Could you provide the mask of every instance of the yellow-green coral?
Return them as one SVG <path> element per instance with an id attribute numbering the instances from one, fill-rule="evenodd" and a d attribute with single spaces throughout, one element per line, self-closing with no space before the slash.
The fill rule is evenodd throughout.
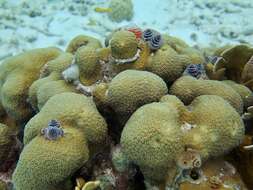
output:
<path id="1" fill-rule="evenodd" d="M 148 61 L 150 54 L 150 50 L 147 43 L 140 41 L 138 44 L 138 48 L 140 52 L 139 55 L 138 59 L 132 62 L 131 62 L 124 64 L 116 64 L 112 62 L 111 65 L 111 67 L 114 73 L 118 73 L 125 70 L 130 69 L 141 70 L 145 70 L 146 67 L 148 63 Z"/>
<path id="2" fill-rule="evenodd" d="M 120 22 L 124 20 L 128 20 L 128 21 L 132 19 L 133 15 L 133 7 L 132 0 L 123 0 L 125 1 L 117 0 L 111 0 L 109 5 L 109 9 L 112 11 L 108 12 L 108 14 L 109 18 L 113 21 Z"/>
<path id="3" fill-rule="evenodd" d="M 55 95 L 48 100 L 39 113 L 32 118 L 25 126 L 24 139 L 25 147 L 21 155 L 13 176 L 14 185 L 17 190 L 21 190 L 25 189 L 34 190 L 46 189 L 51 190 L 58 190 L 61 185 L 73 175 L 95 152 L 97 147 L 98 147 L 105 141 L 107 133 L 107 126 L 105 120 L 98 112 L 94 103 L 91 98 L 78 94 L 69 92 Z M 60 126 L 64 133 L 63 136 L 54 140 L 50 140 L 41 135 L 41 130 L 48 126 L 48 122 L 53 119 L 56 120 L 60 123 Z M 70 190 L 68 188 L 62 187 L 62 189 Z"/>
<path id="4" fill-rule="evenodd" d="M 106 101 L 107 96 L 106 98 L 106 92 L 108 88 L 109 84 L 108 86 L 108 83 L 101 83 L 97 85 L 96 85 L 94 89 L 92 94 L 93 96 L 93 98 L 97 106 L 97 107 L 101 108 L 102 107 L 106 107 L 107 99 Z"/>
<path id="5" fill-rule="evenodd" d="M 138 42 L 134 34 L 134 33 L 125 30 L 121 30 L 114 33 L 110 42 L 111 52 L 113 58 L 118 59 L 126 59 L 134 57 L 136 55 L 138 48 Z"/>
<path id="6" fill-rule="evenodd" d="M 51 47 L 53 48 L 45 48 L 32 50 L 10 58 L 3 62 L 0 66 L 0 87 L 1 97 L 0 95 L 1 102 L 6 112 L 12 117 L 17 120 L 24 120 L 29 119 L 32 113 L 32 109 L 26 101 L 28 94 L 28 89 L 33 82 L 34 81 L 39 78 L 40 71 L 41 67 L 49 61 L 57 57 L 61 52 L 59 49 Z"/>
<path id="7" fill-rule="evenodd" d="M 183 146 L 182 137 L 183 133 L 179 129 L 179 124 L 177 120 L 179 116 L 175 108 L 174 107 L 170 107 L 165 104 L 157 103 L 150 103 L 152 104 L 145 105 L 138 109 L 130 118 L 126 124 L 123 130 L 121 138 L 121 144 L 124 152 L 130 161 L 132 161 L 140 167 L 146 179 L 150 178 L 153 180 L 163 180 L 167 173 L 169 169 L 174 165 L 174 161 L 175 157 L 179 155 L 183 150 Z"/>
<path id="8" fill-rule="evenodd" d="M 100 42 L 100 41 L 95 38 L 89 36 L 83 35 L 79 35 L 77 36 L 71 40 L 67 47 L 66 52 L 68 52 L 74 54 L 77 50 L 78 48 L 83 46 L 88 47 L 92 47 L 97 49 L 102 47 L 101 43 Z"/>
<path id="9" fill-rule="evenodd" d="M 58 120 L 62 124 L 66 127 L 72 127 L 77 128 L 81 131 L 83 131 L 88 143 L 93 144 L 101 143 L 105 139 L 107 131 L 106 123 L 102 116 L 98 112 L 94 103 L 91 98 L 87 97 L 83 95 L 69 92 L 58 94 L 49 99 L 37 115 L 36 115 L 26 124 L 24 136 L 24 143 L 27 144 L 36 136 L 39 134 L 40 130 L 46 126 L 49 120 L 54 119 Z"/>
<path id="10" fill-rule="evenodd" d="M 42 67 L 41 74 L 39 79 L 33 82 L 29 89 L 28 96 L 28 101 L 32 106 L 34 110 L 38 111 L 50 97 L 58 93 L 67 92 L 71 92 L 75 91 L 73 86 L 67 85 L 69 84 L 64 84 L 64 81 L 60 79 L 62 79 L 62 72 L 71 64 L 74 57 L 72 54 L 68 53 L 61 53 L 58 57 L 50 61 Z"/>
<path id="11" fill-rule="evenodd" d="M 51 60 L 45 64 L 42 68 L 40 72 L 41 73 L 40 78 L 46 77 L 47 76 L 53 72 L 55 72 L 59 74 L 60 75 L 72 62 L 74 58 L 74 56 L 70 53 L 62 52 L 59 56 L 52 60 Z"/>
<path id="12" fill-rule="evenodd" d="M 56 80 L 58 81 L 54 81 L 43 84 L 38 90 L 37 93 L 37 105 L 39 110 L 41 110 L 41 109 L 44 105 L 49 99 L 49 98 L 54 96 L 54 95 L 66 92 L 78 92 L 75 88 L 75 87 L 70 84 L 67 83 L 63 80 Z"/>
<path id="13" fill-rule="evenodd" d="M 14 185 L 16 190 L 46 190 L 58 190 L 61 185 L 65 181 L 87 161 L 89 157 L 89 151 L 87 145 L 86 139 L 84 133 L 76 128 L 70 128 L 63 125 L 64 133 L 64 137 L 54 141 L 47 140 L 42 136 L 38 135 L 27 144 L 22 152 L 16 169 L 13 175 L 13 179 Z M 62 189 L 66 189 L 63 186 Z"/>
<path id="14" fill-rule="evenodd" d="M 144 181 L 153 185 L 159 184 L 161 190 L 170 188 L 170 184 L 179 182 L 182 178 L 178 174 L 187 175 L 192 169 L 201 171 L 205 161 L 217 156 L 222 156 L 233 148 L 237 147 L 243 138 L 245 128 L 242 119 L 252 118 L 253 112 L 252 93 L 249 88 L 253 83 L 252 48 L 245 45 L 234 46 L 216 51 L 210 48 L 209 57 L 197 48 L 191 47 L 181 40 L 171 36 L 161 35 L 163 43 L 159 49 L 154 52 L 149 43 L 145 42 L 144 37 L 131 31 L 131 25 L 114 30 L 106 40 L 104 49 L 98 39 L 80 34 L 72 40 L 64 52 L 56 48 L 37 49 L 8 59 L 0 66 L 0 123 L 0 152 L 0 171 L 3 164 L 7 166 L 12 157 L 8 155 L 10 147 L 17 144 L 17 132 L 23 137 L 24 148 L 22 152 L 13 176 L 14 185 L 16 190 L 66 190 L 95 188 L 100 185 L 98 180 L 105 180 L 117 189 L 123 185 L 127 186 L 136 179 L 132 174 L 132 169 L 137 165 L 144 176 Z M 193 65 L 193 73 L 196 64 L 205 65 L 206 74 L 212 79 L 225 81 L 204 80 L 182 75 L 189 64 Z M 91 181 L 74 187 L 73 179 L 79 176 Z M 25 130 L 16 131 L 6 126 L 20 126 L 20 121 L 29 121 L 21 123 Z M 121 147 L 123 152 L 114 150 L 115 147 Z M 101 181 L 100 188 L 104 188 L 104 181 Z M 170 85 L 170 95 L 166 95 L 168 91 Z M 217 53 L 219 57 L 211 57 Z M 243 114 L 246 107 L 248 113 Z M 218 64 L 213 64 L 217 58 Z M 137 184 L 144 182 L 140 179 Z M 107 131 L 107 122 L 110 127 Z M 14 123 L 13 117 L 18 122 Z"/>
<path id="15" fill-rule="evenodd" d="M 241 97 L 244 103 L 246 102 L 247 97 L 251 95 L 252 92 L 251 91 L 249 88 L 243 85 L 242 85 L 230 80 L 223 80 L 225 81 L 221 81 L 233 88 Z"/>
<path id="16" fill-rule="evenodd" d="M 44 85 L 53 81 L 57 81 L 59 78 L 59 74 L 57 73 L 53 73 L 48 76 L 44 78 L 41 78 L 33 82 L 29 89 L 28 94 L 28 99 L 27 99 L 29 103 L 30 103 L 33 109 L 37 111 L 39 110 L 38 105 L 37 93 L 40 88 Z"/>
<path id="17" fill-rule="evenodd" d="M 162 78 L 167 82 L 172 82 L 174 81 L 181 76 L 185 69 L 187 65 L 191 63 L 190 59 L 186 56 L 177 54 L 178 53 L 174 52 L 172 48 L 169 47 L 164 50 L 165 49 L 161 49 L 155 52 L 154 55 L 149 57 L 148 62 L 146 66 L 146 70 L 147 70 L 154 73 L 158 75 Z"/>
<path id="18" fill-rule="evenodd" d="M 95 48 L 91 48 L 83 46 L 84 47 L 80 47 L 76 52 L 75 60 L 75 64 L 78 65 L 79 70 L 80 74 L 80 80 L 82 83 L 83 84 L 90 85 L 94 83 L 100 78 L 101 78 L 101 66 L 99 62 L 99 55 L 97 52 Z"/>
<path id="19" fill-rule="evenodd" d="M 130 117 L 123 130 L 121 138 L 121 143 L 124 152 L 128 158 L 140 167 L 146 179 L 153 181 L 164 181 L 169 175 L 173 175 L 173 169 L 178 158 L 186 148 L 191 148 L 200 153 L 202 161 L 212 157 L 222 155 L 234 147 L 239 145 L 244 135 L 244 126 L 240 116 L 230 104 L 222 98 L 214 95 L 204 95 L 198 97 L 186 108 L 181 101 L 174 96 L 166 96 L 162 98 L 162 102 L 148 104 L 141 107 Z"/>
<path id="20" fill-rule="evenodd" d="M 190 104 L 197 96 L 204 95 L 217 95 L 223 98 L 229 102 L 238 112 L 238 113 L 242 114 L 243 110 L 243 101 L 240 95 L 231 87 L 223 82 L 211 80 L 199 80 L 195 78 L 188 76 L 184 76 L 176 80 L 170 88 L 169 93 L 175 95 L 180 99 L 186 104 Z"/>
<path id="21" fill-rule="evenodd" d="M 164 45 L 161 47 L 165 49 L 170 48 L 174 48 L 172 49 L 178 53 L 178 54 L 188 56 L 189 60 L 190 58 L 190 63 L 195 64 L 200 64 L 204 62 L 204 57 L 200 51 L 192 47 L 191 47 L 182 40 L 176 37 L 165 35 L 163 35 L 164 41 Z"/>
<path id="22" fill-rule="evenodd" d="M 152 73 L 145 71 L 127 70 L 120 73 L 115 77 L 113 79 L 109 85 L 107 93 L 106 92 L 107 98 L 108 106 L 112 107 L 117 114 L 122 115 L 128 116 L 132 113 L 139 107 L 143 105 L 151 102 L 158 101 L 161 97 L 167 93 L 167 87 L 164 81 L 158 76 Z"/>

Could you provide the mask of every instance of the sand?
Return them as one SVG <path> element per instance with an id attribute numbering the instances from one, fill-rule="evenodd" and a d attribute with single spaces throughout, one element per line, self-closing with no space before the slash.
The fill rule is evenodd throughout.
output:
<path id="1" fill-rule="evenodd" d="M 200 47 L 217 46 L 228 44 L 248 43 L 253 45 L 253 4 L 252 0 L 204 0 L 133 0 L 134 6 L 134 18 L 129 22 L 124 21 L 120 23 L 115 23 L 109 20 L 107 13 L 98 13 L 94 11 L 94 7 L 108 7 L 109 0 L 83 0 L 84 4 L 77 0 L 39 0 L 35 2 L 34 0 L 0 0 L 0 61 L 9 56 L 14 55 L 27 50 L 41 47 L 56 46 L 64 50 L 68 42 L 77 35 L 82 34 L 90 35 L 98 38 L 103 41 L 106 35 L 119 27 L 131 24 L 135 24 L 144 29 L 149 28 L 153 28 L 163 33 L 176 36 L 181 38 L 191 45 Z"/>

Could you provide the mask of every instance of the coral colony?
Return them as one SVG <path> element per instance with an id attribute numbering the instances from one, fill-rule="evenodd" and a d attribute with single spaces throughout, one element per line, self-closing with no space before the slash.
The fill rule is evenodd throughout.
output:
<path id="1" fill-rule="evenodd" d="M 253 137 L 252 133 L 253 119 L 253 69 L 252 65 L 253 46 L 242 44 L 230 46 L 210 48 L 207 53 L 204 49 L 192 47 L 179 38 L 157 31 L 151 27 L 143 28 L 131 25 L 113 30 L 102 42 L 92 36 L 80 34 L 72 39 L 64 50 L 54 47 L 33 49 L 5 59 L 0 67 L 0 190 L 124 190 L 130 189 L 149 190 L 235 189 L 240 190 L 253 189 L 253 155 Z M 114 0 L 108 8 L 96 8 L 97 12 L 110 14 L 110 18 L 116 22 L 132 18 L 132 1 L 123 1 L 128 9 L 114 10 L 119 2 Z"/>

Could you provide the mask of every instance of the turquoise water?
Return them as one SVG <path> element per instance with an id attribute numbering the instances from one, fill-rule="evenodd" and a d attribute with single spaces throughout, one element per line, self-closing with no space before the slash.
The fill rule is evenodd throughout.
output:
<path id="1" fill-rule="evenodd" d="M 27 49 L 56 45 L 61 48 L 65 47 L 67 42 L 75 36 L 79 34 L 89 34 L 102 40 L 111 31 L 123 26 L 130 25 L 136 25 L 144 29 L 150 27 L 158 30 L 163 33 L 173 35 L 181 38 L 191 45 L 206 46 L 215 46 L 230 43 L 253 43 L 253 31 L 252 16 L 253 4 L 251 0 L 240 1 L 234 0 L 209 0 L 205 1 L 197 0 L 135 0 L 132 2 L 133 6 L 131 19 L 125 20 L 122 18 L 121 22 L 114 22 L 107 15 L 111 13 L 100 13 L 93 10 L 96 8 L 108 8 L 110 3 L 108 0 L 77 1 L 65 0 L 39 0 L 35 3 L 31 0 L 13 0 L 9 1 L 1 0 L 0 5 L 1 14 L 0 40 L 1 42 L 0 47 L 1 53 L 0 57 L 13 52 L 21 52 Z M 118 8 L 113 8 L 114 13 Z"/>

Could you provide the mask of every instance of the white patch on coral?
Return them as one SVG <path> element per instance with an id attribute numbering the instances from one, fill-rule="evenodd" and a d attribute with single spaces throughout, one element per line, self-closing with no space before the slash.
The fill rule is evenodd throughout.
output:
<path id="1" fill-rule="evenodd" d="M 72 64 L 72 65 L 62 72 L 62 75 L 65 81 L 69 82 L 73 82 L 79 79 L 79 70 L 78 65 L 74 64 Z"/>
<path id="2" fill-rule="evenodd" d="M 192 129 L 196 127 L 197 126 L 189 123 L 185 122 L 183 123 L 185 124 L 181 125 L 181 128 L 182 132 L 186 133 L 190 131 Z"/>

